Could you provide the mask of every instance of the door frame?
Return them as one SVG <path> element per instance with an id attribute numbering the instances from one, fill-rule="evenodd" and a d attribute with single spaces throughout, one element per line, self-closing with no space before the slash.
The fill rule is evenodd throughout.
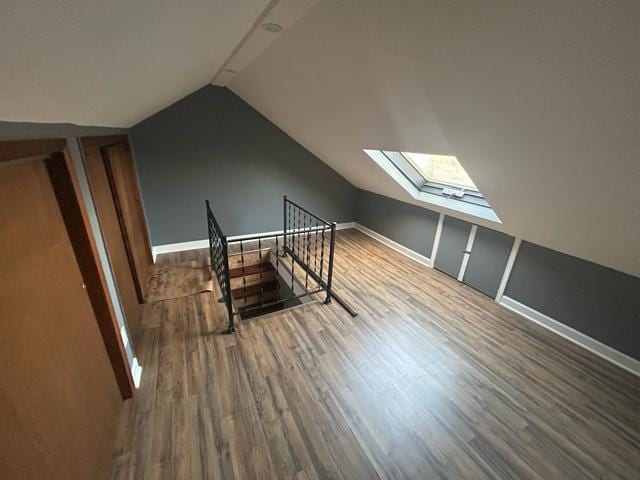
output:
<path id="1" fill-rule="evenodd" d="M 134 259 L 133 251 L 122 208 L 122 202 L 115 183 L 113 172 L 109 156 L 107 152 L 107 148 L 114 145 L 123 144 L 131 153 L 131 148 L 127 135 L 110 135 L 106 136 L 99 136 L 83 137 L 79 139 L 82 152 L 86 162 L 86 157 L 85 153 L 88 149 L 95 148 L 99 149 L 108 180 L 123 241 L 127 255 L 127 258 L 134 282 L 137 297 L 140 304 L 145 303 L 146 285 L 143 285 L 137 268 Z M 138 200 L 137 204 L 140 210 L 137 212 L 140 218 L 144 219 L 143 227 L 145 246 L 145 253 L 150 264 L 154 263 L 146 218 L 142 206 L 141 190 L 134 163 L 135 182 L 137 186 L 135 194 Z M 94 188 L 91 178 L 89 178 L 89 185 L 93 195 Z M 131 158 L 133 162 L 133 154 Z"/>
<path id="2" fill-rule="evenodd" d="M 68 147 L 66 139 L 41 139 L 37 140 L 22 140 L 0 141 L 0 162 L 33 161 L 44 160 L 48 171 L 50 180 L 57 198 L 68 235 L 75 254 L 110 362 L 123 400 L 132 397 L 135 389 L 124 345 L 119 330 L 115 313 L 108 292 L 106 280 L 100 261 L 97 248 Z"/>
<path id="3" fill-rule="evenodd" d="M 471 228 L 465 249 L 463 252 L 463 257 L 460 269 L 457 278 L 459 282 L 464 282 L 464 278 L 470 258 L 478 228 L 477 224 L 472 224 Z"/>

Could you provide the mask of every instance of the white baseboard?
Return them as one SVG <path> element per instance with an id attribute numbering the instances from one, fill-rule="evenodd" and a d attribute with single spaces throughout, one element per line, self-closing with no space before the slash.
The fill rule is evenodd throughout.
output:
<path id="1" fill-rule="evenodd" d="M 345 229 L 356 228 L 356 222 L 344 222 L 342 223 L 338 223 L 336 228 L 338 229 L 336 230 L 341 230 Z"/>
<path id="2" fill-rule="evenodd" d="M 356 222 L 353 222 L 353 228 L 354 228 L 382 243 L 394 250 L 406 256 L 419 263 L 428 267 L 433 267 L 433 263 L 431 259 L 416 252 L 372 230 Z"/>
<path id="3" fill-rule="evenodd" d="M 133 358 L 133 363 L 131 372 L 135 387 L 139 388 L 141 377 L 142 372 L 142 368 L 139 364 L 136 357 Z"/>
<path id="4" fill-rule="evenodd" d="M 550 317 L 507 296 L 503 296 L 499 303 L 508 309 L 538 324 L 572 342 L 603 358 L 635 375 L 640 376 L 640 361 L 626 355 Z"/>
<path id="5" fill-rule="evenodd" d="M 154 263 L 159 254 L 176 252 L 207 248 L 209 247 L 209 240 L 206 239 L 199 240 L 160 245 L 152 247 L 152 252 Z M 257 236 L 278 235 L 283 234 L 282 230 L 277 231 L 261 232 L 227 237 L 227 240 L 234 241 Z M 345 222 L 337 224 L 336 229 L 339 230 L 351 228 L 354 228 L 355 222 Z"/>
<path id="6" fill-rule="evenodd" d="M 126 349 L 128 345 L 129 342 L 128 333 L 126 329 L 125 325 L 121 325 L 120 330 L 120 334 L 123 344 L 123 348 Z"/>
<path id="7" fill-rule="evenodd" d="M 510 310 L 529 320 L 534 322 L 635 375 L 640 376 L 640 361 L 635 359 L 604 344 L 550 317 L 503 294 L 498 303 Z M 337 230 L 354 228 L 398 252 L 423 265 L 432 268 L 434 264 L 432 260 L 356 222 L 345 222 L 337 224 Z M 195 249 L 208 248 L 208 239 L 154 246 L 153 251 L 154 262 L 158 254 L 183 251 Z M 238 240 L 260 235 L 270 235 L 283 234 L 282 230 L 229 237 L 228 240 Z M 138 386 L 141 373 L 141 368 L 135 359 L 132 373 L 137 386 Z"/>
<path id="8" fill-rule="evenodd" d="M 209 246 L 209 239 L 202 239 L 204 240 L 199 240 L 184 242 L 154 246 L 152 248 L 153 259 L 155 263 L 157 255 L 167 253 L 184 251 L 197 249 L 208 248 Z"/>

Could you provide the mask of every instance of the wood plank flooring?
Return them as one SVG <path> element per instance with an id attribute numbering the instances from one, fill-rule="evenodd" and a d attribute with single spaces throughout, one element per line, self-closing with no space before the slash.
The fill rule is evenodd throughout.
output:
<path id="1" fill-rule="evenodd" d="M 114 451 L 113 479 L 154 479 L 315 478 L 512 479 L 640 479 L 640 379 L 497 305 L 494 301 L 440 273 L 419 265 L 355 230 L 339 231 L 336 248 L 336 289 L 355 305 L 360 315 L 353 319 L 338 305 L 311 304 L 243 322 L 234 336 L 222 335 L 226 321 L 217 291 L 146 304 L 136 347 L 143 368 L 142 381 L 136 396 L 125 404 Z M 204 258 L 205 250 L 159 256 L 160 266 L 178 265 Z"/>

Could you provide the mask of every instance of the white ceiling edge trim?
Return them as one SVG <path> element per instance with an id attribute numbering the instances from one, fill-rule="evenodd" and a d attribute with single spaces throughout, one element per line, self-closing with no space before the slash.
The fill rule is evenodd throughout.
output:
<path id="1" fill-rule="evenodd" d="M 319 0 L 272 0 L 264 11 L 234 50 L 228 59 L 221 67 L 210 83 L 216 86 L 227 86 L 234 78 L 238 74 L 251 63 L 289 28 L 305 15 Z M 282 30 L 275 33 L 266 31 L 261 26 L 267 23 L 274 23 L 281 26 Z"/>

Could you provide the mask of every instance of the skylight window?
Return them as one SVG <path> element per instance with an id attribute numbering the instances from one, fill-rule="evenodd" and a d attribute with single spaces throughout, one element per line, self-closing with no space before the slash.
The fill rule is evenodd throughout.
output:
<path id="1" fill-rule="evenodd" d="M 480 191 L 461 165 L 455 156 L 447 155 L 364 149 L 365 153 L 381 167 L 400 185 L 417 200 L 447 208 L 495 222 L 502 223 Z"/>
<path id="2" fill-rule="evenodd" d="M 461 165 L 455 156 L 401 152 L 418 172 L 428 181 L 465 189 L 469 190 L 478 191 L 478 189 Z"/>

